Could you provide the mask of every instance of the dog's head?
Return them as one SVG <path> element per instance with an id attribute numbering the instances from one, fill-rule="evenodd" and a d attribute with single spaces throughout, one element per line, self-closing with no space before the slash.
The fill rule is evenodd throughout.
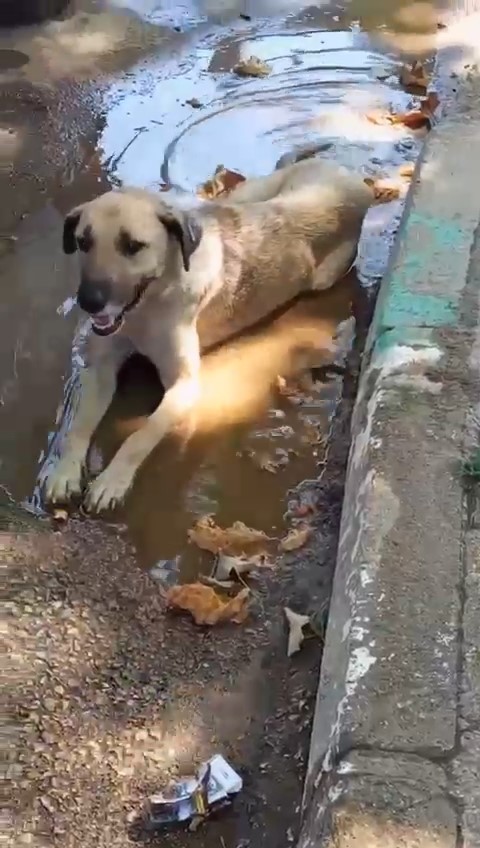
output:
<path id="1" fill-rule="evenodd" d="M 202 237 L 201 226 L 193 215 L 173 208 L 152 194 L 135 190 L 110 191 L 89 202 L 75 208 L 66 216 L 63 233 L 63 250 L 69 255 L 78 250 L 81 264 L 81 280 L 77 295 L 78 305 L 91 316 L 94 331 L 100 335 L 109 335 L 119 329 L 127 313 L 137 306 L 152 281 L 160 278 L 170 264 L 173 276 L 189 270 L 191 257 Z"/>

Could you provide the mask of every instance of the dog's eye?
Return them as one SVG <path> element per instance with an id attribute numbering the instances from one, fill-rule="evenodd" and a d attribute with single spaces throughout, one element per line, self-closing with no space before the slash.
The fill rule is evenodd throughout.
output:
<path id="1" fill-rule="evenodd" d="M 139 253 L 142 249 L 146 247 L 146 244 L 143 242 L 135 240 L 129 240 L 126 246 L 126 252 L 128 256 L 133 256 Z"/>
<path id="2" fill-rule="evenodd" d="M 78 249 L 81 251 L 87 253 L 90 248 L 90 241 L 87 239 L 83 237 L 78 237 L 77 240 Z"/>
<path id="3" fill-rule="evenodd" d="M 79 250 L 86 253 L 93 247 L 94 240 L 92 231 L 90 226 L 87 226 L 82 233 L 77 236 L 77 245 Z"/>
<path id="4" fill-rule="evenodd" d="M 134 239 L 125 229 L 121 229 L 116 243 L 118 251 L 124 256 L 132 257 L 139 253 L 144 248 L 147 246 L 144 242 Z"/>
<path id="5" fill-rule="evenodd" d="M 123 239 L 122 242 L 121 248 L 124 255 L 133 257 L 146 247 L 145 243 L 140 241 L 128 238 L 129 239 Z"/>

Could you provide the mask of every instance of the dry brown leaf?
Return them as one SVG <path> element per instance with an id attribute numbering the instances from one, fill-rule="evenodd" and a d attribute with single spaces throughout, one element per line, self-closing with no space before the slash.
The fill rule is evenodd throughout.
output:
<path id="1" fill-rule="evenodd" d="M 224 529 L 219 527 L 210 516 L 203 516 L 196 523 L 192 529 L 188 531 L 189 540 L 193 542 L 202 549 L 217 554 L 221 552 L 232 555 L 253 554 L 264 553 L 269 539 L 265 533 L 248 527 L 243 522 L 237 521 L 229 528 Z"/>
<path id="2" fill-rule="evenodd" d="M 380 110 L 375 110 L 365 114 L 366 119 L 370 122 L 377 125 L 391 125 L 393 122 L 393 117 L 392 113 L 385 112 Z"/>
<path id="3" fill-rule="evenodd" d="M 191 614 L 196 624 L 212 626 L 221 622 L 230 621 L 237 623 L 242 623 L 248 615 L 248 603 L 250 592 L 247 586 L 243 589 L 231 600 L 225 601 L 218 596 L 213 588 L 197 583 L 173 587 L 165 595 L 168 606 L 174 608 L 184 610 Z"/>
<path id="4" fill-rule="evenodd" d="M 400 187 L 389 180 L 383 179 L 376 180 L 372 178 L 365 178 L 364 181 L 368 186 L 372 188 L 375 200 L 379 203 L 387 203 L 399 198 L 400 194 Z"/>
<path id="5" fill-rule="evenodd" d="M 220 196 L 229 194 L 239 183 L 244 182 L 246 178 L 238 172 L 230 170 L 219 164 L 216 169 L 213 176 L 200 186 L 197 192 L 198 196 L 208 200 L 212 200 Z"/>
<path id="6" fill-rule="evenodd" d="M 252 55 L 249 58 L 241 60 L 233 67 L 233 72 L 238 75 L 241 76 L 264 77 L 270 74 L 272 70 L 271 66 L 257 57 Z"/>
<path id="7" fill-rule="evenodd" d="M 396 124 L 402 124 L 413 130 L 425 127 L 430 128 L 434 117 L 434 113 L 438 107 L 440 102 L 438 96 L 435 92 L 430 92 L 427 97 L 421 100 L 419 108 L 413 109 L 407 112 L 394 115 L 392 117 L 391 123 Z"/>
<path id="8" fill-rule="evenodd" d="M 214 572 L 215 579 L 221 581 L 227 581 L 233 572 L 238 576 L 250 573 L 253 569 L 261 567 L 272 567 L 273 564 L 262 555 L 252 556 L 230 556 L 220 552 Z"/>
<path id="9" fill-rule="evenodd" d="M 371 122 L 380 125 L 396 125 L 401 124 L 413 130 L 421 129 L 425 127 L 430 128 L 434 118 L 434 114 L 440 103 L 438 95 L 434 92 L 430 92 L 427 96 L 420 101 L 419 107 L 402 113 L 388 113 L 377 111 L 367 113 L 366 118 Z"/>
<path id="10" fill-rule="evenodd" d="M 300 650 L 302 644 L 305 637 L 302 629 L 309 624 L 310 620 L 309 616 L 296 613 L 286 606 L 284 610 L 289 629 L 289 633 L 287 649 L 287 656 L 289 657 Z"/>
<path id="11" fill-rule="evenodd" d="M 281 551 L 288 552 L 296 550 L 302 547 L 306 543 L 310 536 L 312 531 L 309 526 L 302 526 L 304 527 L 293 528 L 289 531 L 286 537 L 280 541 L 279 548 Z"/>
<path id="12" fill-rule="evenodd" d="M 399 176 L 406 178 L 412 178 L 414 174 L 416 166 L 414 162 L 409 162 L 402 165 L 399 169 Z"/>
<path id="13" fill-rule="evenodd" d="M 404 113 L 400 113 L 392 116 L 390 123 L 395 125 L 402 124 L 410 129 L 415 130 L 421 129 L 430 126 L 430 117 L 421 109 L 414 109 Z"/>
<path id="14" fill-rule="evenodd" d="M 400 72 L 399 78 L 401 85 L 407 88 L 420 88 L 426 90 L 430 82 L 430 78 L 421 62 L 416 61 L 410 66 L 404 65 Z"/>

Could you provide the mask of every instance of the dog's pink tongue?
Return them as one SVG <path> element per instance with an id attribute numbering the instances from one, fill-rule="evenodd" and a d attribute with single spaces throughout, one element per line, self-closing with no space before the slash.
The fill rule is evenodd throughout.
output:
<path id="1" fill-rule="evenodd" d="M 104 315 L 106 316 L 97 315 L 92 318 L 93 323 L 97 325 L 98 326 L 103 327 L 107 326 L 111 323 L 111 319 L 108 316 Z"/>

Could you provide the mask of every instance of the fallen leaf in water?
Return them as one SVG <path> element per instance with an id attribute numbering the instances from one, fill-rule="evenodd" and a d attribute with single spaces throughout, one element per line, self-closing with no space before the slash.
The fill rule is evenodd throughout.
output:
<path id="1" fill-rule="evenodd" d="M 416 61 L 410 66 L 404 65 L 400 72 L 399 78 L 401 85 L 407 88 L 412 87 L 424 89 L 426 90 L 430 82 L 430 78 L 421 62 Z"/>
<path id="2" fill-rule="evenodd" d="M 310 620 L 308 616 L 296 613 L 286 606 L 284 610 L 286 618 L 288 623 L 289 631 L 287 650 L 287 656 L 289 657 L 300 650 L 305 636 L 303 632 L 303 628 L 308 625 Z"/>
<path id="3" fill-rule="evenodd" d="M 304 432 L 301 437 L 301 441 L 313 446 L 320 445 L 325 445 L 327 440 L 326 434 L 322 432 L 322 426 L 320 423 L 316 424 L 308 420 L 304 420 Z"/>
<path id="4" fill-rule="evenodd" d="M 210 516 L 204 516 L 195 523 L 193 528 L 188 531 L 189 540 L 193 542 L 200 548 L 216 554 L 221 552 L 232 555 L 253 554 L 263 553 L 269 540 L 265 533 L 248 527 L 243 522 L 237 521 L 229 528 L 223 529 L 218 526 Z"/>
<path id="5" fill-rule="evenodd" d="M 430 92 L 427 96 L 420 101 L 419 107 L 402 113 L 388 113 L 376 111 L 367 113 L 366 118 L 371 122 L 380 125 L 396 125 L 401 124 L 413 130 L 421 129 L 425 127 L 430 128 L 434 118 L 434 113 L 438 107 L 440 102 L 438 96 L 435 92 Z"/>
<path id="6" fill-rule="evenodd" d="M 208 200 L 212 200 L 220 196 L 229 194 L 239 183 L 244 182 L 246 178 L 238 172 L 233 171 L 226 168 L 222 165 L 218 165 L 214 173 L 213 177 L 204 182 L 197 191 L 198 196 Z"/>
<path id="7" fill-rule="evenodd" d="M 376 180 L 372 178 L 365 178 L 364 181 L 368 186 L 372 188 L 375 200 L 379 203 L 387 203 L 399 198 L 400 194 L 400 187 L 385 179 Z"/>
<path id="8" fill-rule="evenodd" d="M 274 457 L 266 453 L 256 454 L 253 450 L 250 455 L 254 463 L 259 469 L 275 475 L 280 469 L 285 467 L 289 462 L 289 455 L 287 451 L 282 449 L 276 449 Z"/>
<path id="9" fill-rule="evenodd" d="M 415 162 L 406 163 L 399 168 L 399 176 L 406 178 L 412 178 L 414 174 L 416 166 Z"/>
<path id="10" fill-rule="evenodd" d="M 248 615 L 248 602 L 250 591 L 247 586 L 243 589 L 232 599 L 228 601 L 222 600 L 216 593 L 213 588 L 197 583 L 172 587 L 165 595 L 168 606 L 190 612 L 196 624 L 212 626 L 221 622 L 230 621 L 237 623 L 242 623 Z"/>
<path id="11" fill-rule="evenodd" d="M 282 463 L 277 463 L 272 459 L 267 456 L 262 456 L 259 460 L 257 464 L 260 469 L 272 474 L 276 474 L 281 467 L 283 467 Z"/>
<path id="12" fill-rule="evenodd" d="M 434 113 L 438 107 L 440 102 L 438 96 L 435 92 L 430 92 L 427 97 L 421 100 L 419 108 L 413 109 L 405 113 L 393 115 L 391 123 L 396 124 L 402 124 L 414 130 L 426 127 L 430 128 L 433 122 L 434 117 Z"/>
<path id="13" fill-rule="evenodd" d="M 250 573 L 253 569 L 261 567 L 271 567 L 274 565 L 262 555 L 252 556 L 230 556 L 220 552 L 213 574 L 215 579 L 221 581 L 228 580 L 232 573 L 238 576 Z"/>
<path id="14" fill-rule="evenodd" d="M 312 531 L 310 527 L 304 526 L 305 527 L 292 528 L 284 539 L 280 540 L 279 547 L 280 551 L 288 552 L 296 550 L 302 547 L 306 543 L 310 536 Z"/>
<path id="15" fill-rule="evenodd" d="M 366 113 L 366 119 L 371 123 L 378 125 L 391 125 L 393 122 L 393 117 L 392 113 L 385 112 L 380 110 L 375 110 L 370 112 Z"/>
<path id="16" fill-rule="evenodd" d="M 241 60 L 233 67 L 233 72 L 238 75 L 241 76 L 264 77 L 270 74 L 272 70 L 271 66 L 257 57 L 252 55 L 249 58 Z"/>

